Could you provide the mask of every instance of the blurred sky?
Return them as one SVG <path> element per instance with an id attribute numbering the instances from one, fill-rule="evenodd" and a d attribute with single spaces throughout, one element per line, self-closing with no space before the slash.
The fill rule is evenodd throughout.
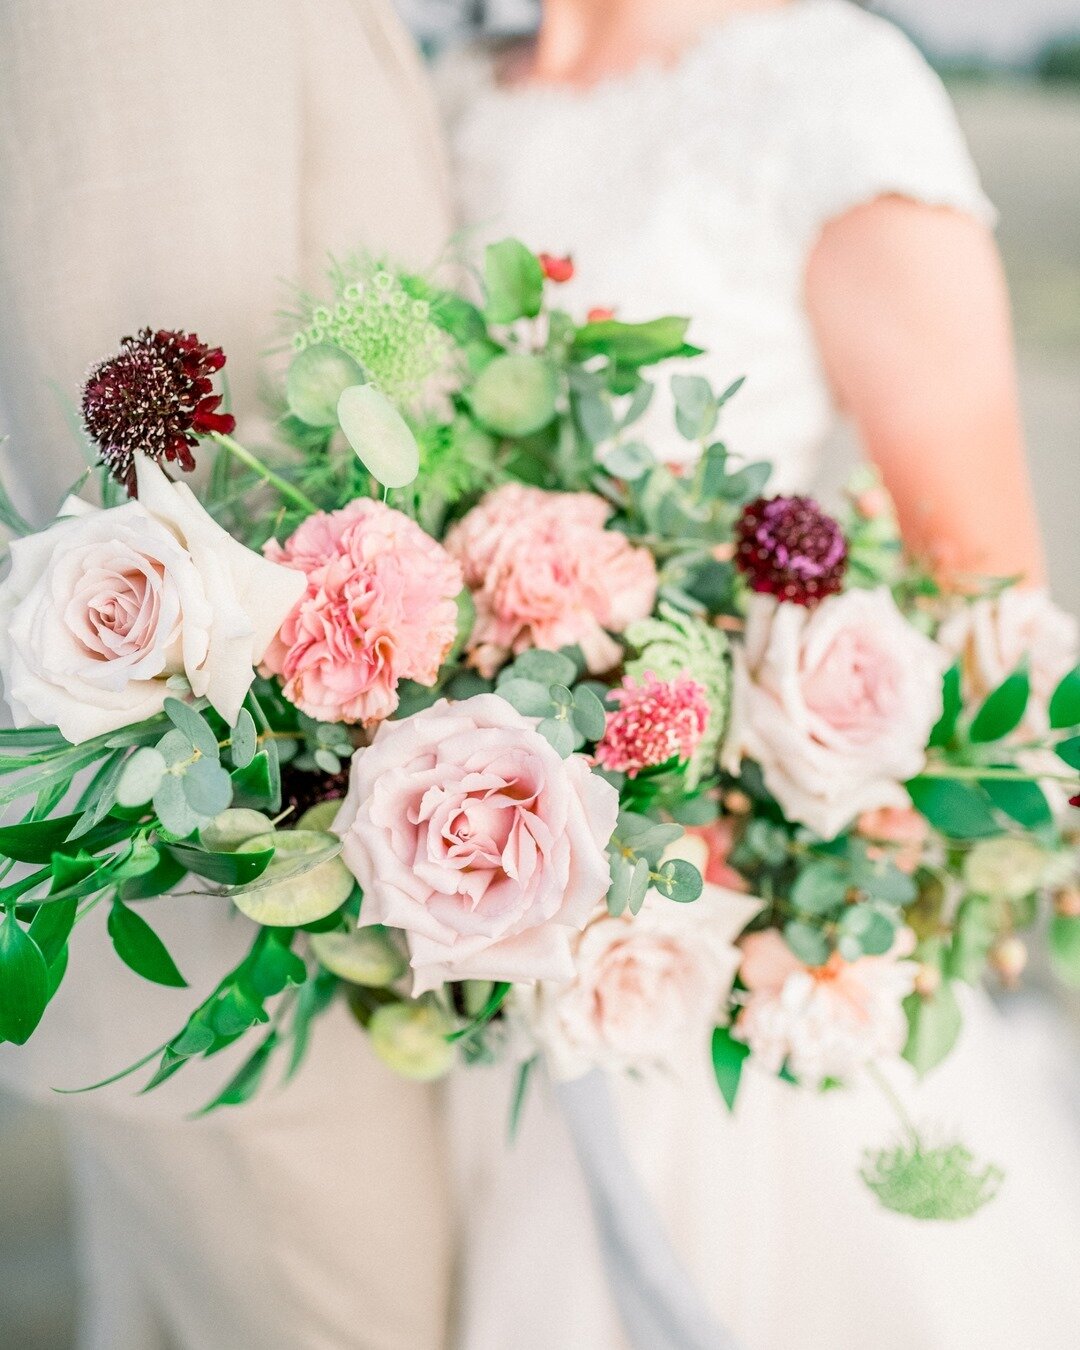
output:
<path id="1" fill-rule="evenodd" d="M 904 24 L 931 49 L 944 56 L 979 54 L 1010 62 L 1027 60 L 1050 37 L 1080 30 L 1080 0 L 878 0 L 874 7 L 887 12 Z M 446 34 L 468 21 L 468 16 L 482 17 L 486 26 L 493 31 L 521 31 L 529 25 L 537 9 L 537 0 L 395 0 L 405 17 L 420 35 L 432 39 Z"/>

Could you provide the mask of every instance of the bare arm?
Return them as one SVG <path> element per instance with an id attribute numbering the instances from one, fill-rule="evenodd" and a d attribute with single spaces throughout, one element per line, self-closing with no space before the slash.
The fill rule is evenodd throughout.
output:
<path id="1" fill-rule="evenodd" d="M 826 370 L 841 406 L 853 418 L 868 454 L 880 469 L 896 501 L 906 542 L 918 554 L 929 554 L 943 574 L 1022 575 L 1030 585 L 1045 580 L 1044 558 L 1024 454 L 1008 298 L 999 256 L 990 231 L 968 216 L 889 196 L 853 210 L 827 226 L 812 255 L 807 274 L 807 302 Z"/>

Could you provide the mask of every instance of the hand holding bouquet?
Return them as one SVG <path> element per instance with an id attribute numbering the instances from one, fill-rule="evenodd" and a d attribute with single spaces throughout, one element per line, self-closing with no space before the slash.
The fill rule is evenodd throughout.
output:
<path id="1" fill-rule="evenodd" d="M 0 597 L 0 668 L 15 729 L 0 734 L 0 798 L 22 816 L 1 828 L 0 1037 L 21 1044 L 32 1035 L 78 949 L 76 923 L 105 919 L 119 958 L 152 982 L 184 983 L 152 925 L 153 898 L 186 887 L 212 892 L 253 920 L 251 951 L 160 1048 L 151 1086 L 249 1033 L 254 1051 L 210 1107 L 246 1101 L 282 1055 L 291 1073 L 330 1001 L 345 999 L 381 1057 L 421 1080 L 464 1063 L 513 1054 L 521 1064 L 518 1100 L 540 1055 L 558 1077 L 600 1066 L 647 1073 L 711 1051 L 719 1088 L 733 1106 L 747 1060 L 813 1091 L 844 1085 L 903 1056 L 925 1073 L 947 1055 L 960 1029 L 954 983 L 1022 973 L 1025 931 L 1052 900 L 1051 949 L 1062 976 L 1080 983 L 1080 906 L 1067 807 L 1080 767 L 1080 684 L 1075 627 L 1042 596 L 995 584 L 952 595 L 901 554 L 887 498 L 872 480 L 855 485 L 839 520 L 805 497 L 764 497 L 769 466 L 742 462 L 716 432 L 727 399 L 694 374 L 672 376 L 677 428 L 697 459 L 672 468 L 636 432 L 663 361 L 694 356 L 683 318 L 624 324 L 605 311 L 579 323 L 550 300 L 569 267 L 507 240 L 487 250 L 482 303 L 366 260 L 333 270 L 326 300 L 301 300 L 277 413 L 282 445 L 262 453 L 242 447 L 212 385 L 225 357 L 190 334 L 144 331 L 89 377 L 83 417 L 102 469 L 103 506 L 72 496 L 49 528 L 35 533 L 0 501 L 15 540 Z M 972 1213 L 997 1185 L 960 1145 L 930 1149 L 912 1127 L 903 1146 L 869 1159 L 865 1176 L 887 1206 L 926 1217 Z M 213 461 L 198 496 L 168 473 L 194 468 L 196 453 Z"/>

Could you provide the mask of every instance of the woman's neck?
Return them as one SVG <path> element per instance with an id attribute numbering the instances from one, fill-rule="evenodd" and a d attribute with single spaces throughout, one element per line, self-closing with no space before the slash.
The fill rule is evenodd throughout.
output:
<path id="1" fill-rule="evenodd" d="M 695 43 L 704 30 L 738 13 L 783 8 L 793 0 L 545 0 L 541 24 L 525 78 L 532 82 L 586 86 L 613 75 L 624 74 L 645 63 L 672 65 Z"/>

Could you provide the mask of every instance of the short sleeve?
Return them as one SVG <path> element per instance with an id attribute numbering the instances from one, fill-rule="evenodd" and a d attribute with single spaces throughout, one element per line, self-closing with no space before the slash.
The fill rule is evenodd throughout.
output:
<path id="1" fill-rule="evenodd" d="M 792 157 L 790 209 L 797 229 L 809 248 L 827 223 L 859 205 L 890 194 L 961 211 L 992 227 L 998 215 L 984 192 L 953 105 L 943 83 L 911 41 L 891 23 L 838 0 L 817 0 L 820 20 L 809 33 L 799 63 L 806 95 L 789 151 Z"/>

